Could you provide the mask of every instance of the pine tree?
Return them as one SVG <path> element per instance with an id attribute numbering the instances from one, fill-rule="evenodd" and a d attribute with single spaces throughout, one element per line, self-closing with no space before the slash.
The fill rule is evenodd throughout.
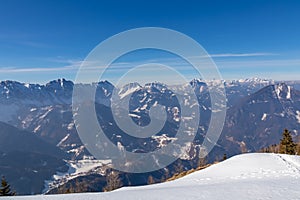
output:
<path id="1" fill-rule="evenodd" d="M 227 159 L 227 154 L 225 152 L 223 156 L 223 161 Z"/>
<path id="2" fill-rule="evenodd" d="M 154 178 L 152 178 L 154 177 L 150 175 L 148 178 L 147 184 L 150 184 L 148 185 L 153 184 L 155 183 L 155 182 Z"/>
<path id="3" fill-rule="evenodd" d="M 286 129 L 285 129 L 282 136 L 281 143 L 280 141 L 279 153 L 294 155 L 296 154 L 296 144 L 293 142 L 292 137 L 290 131 L 289 131 Z"/>
<path id="4" fill-rule="evenodd" d="M 207 163 L 207 158 L 205 157 L 203 158 L 199 158 L 198 162 L 198 166 L 196 167 L 202 167 L 206 165 L 207 165 L 208 161 Z"/>
<path id="5" fill-rule="evenodd" d="M 10 186 L 6 180 L 4 176 L 2 178 L 0 190 L 0 196 L 15 196 L 16 194 L 16 193 L 11 191 Z"/>
<path id="6" fill-rule="evenodd" d="M 184 165 L 181 159 L 178 159 L 175 164 L 174 167 L 174 174 L 178 173 L 182 173 L 180 172 L 184 171 Z"/>
<path id="7" fill-rule="evenodd" d="M 107 176 L 107 181 L 106 179 L 107 184 L 104 188 L 103 191 L 108 192 L 106 191 L 111 191 L 116 189 L 122 187 L 122 181 L 121 181 L 119 172 L 115 171 L 111 171 Z"/>

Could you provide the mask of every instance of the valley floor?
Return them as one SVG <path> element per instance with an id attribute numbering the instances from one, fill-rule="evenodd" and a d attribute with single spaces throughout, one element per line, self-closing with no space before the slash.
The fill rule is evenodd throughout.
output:
<path id="1" fill-rule="evenodd" d="M 228 200 L 266 199 L 279 200 L 285 199 L 296 200 L 300 200 L 300 156 L 294 156 L 278 154 L 270 154 L 254 153 L 252 154 L 244 154 L 236 156 L 200 171 L 196 172 L 179 179 L 169 182 L 139 187 L 126 187 L 111 192 L 103 193 L 84 193 L 80 194 L 50 195 L 22 196 L 6 199 L 27 200 L 77 200 L 82 199 L 87 200 L 110 199 L 165 199 L 198 199 L 213 200 L 217 199 Z"/>

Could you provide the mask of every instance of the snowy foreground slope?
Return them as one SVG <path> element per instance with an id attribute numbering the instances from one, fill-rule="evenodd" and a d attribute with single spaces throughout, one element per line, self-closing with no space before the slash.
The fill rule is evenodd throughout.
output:
<path id="1" fill-rule="evenodd" d="M 139 187 L 129 187 L 106 193 L 90 193 L 80 194 L 58 195 L 46 195 L 28 196 L 8 198 L 8 199 L 25 200 L 77 200 L 82 199 L 86 200 L 111 199 L 200 199 L 210 200 L 215 199 L 242 200 L 249 199 L 264 199 L 280 200 L 284 199 L 295 200 L 300 200 L 300 156 L 293 156 L 277 154 L 246 154 L 235 156 L 225 161 L 171 182 Z"/>

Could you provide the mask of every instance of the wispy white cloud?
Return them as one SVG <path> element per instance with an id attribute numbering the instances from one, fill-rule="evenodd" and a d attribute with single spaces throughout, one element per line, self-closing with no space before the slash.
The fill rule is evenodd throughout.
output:
<path id="1" fill-rule="evenodd" d="M 271 57 L 278 54 L 268 53 L 241 53 L 237 54 L 225 53 L 223 54 L 212 54 L 211 57 L 220 59 L 215 59 L 216 64 L 223 76 L 227 76 L 240 75 L 251 77 L 255 75 L 264 73 L 271 76 L 275 76 L 275 72 L 281 73 L 286 71 L 294 76 L 300 66 L 300 59 L 279 59 L 275 56 Z M 90 73 L 98 73 L 100 69 L 105 69 L 107 67 L 100 64 L 101 62 L 84 61 L 79 59 L 66 59 L 62 57 L 58 57 L 56 58 L 48 58 L 44 61 L 50 62 L 49 66 L 53 63 L 53 66 L 57 66 L 59 67 L 43 67 L 33 68 L 21 66 L 17 67 L 0 67 L 0 73 L 5 74 L 10 74 L 12 77 L 15 74 L 22 75 L 22 73 L 29 75 L 32 73 L 44 75 L 50 74 L 60 77 L 70 74 L 75 77 L 76 74 L 82 65 L 83 63 L 85 72 Z M 109 77 L 118 77 L 127 71 L 138 66 L 150 63 L 157 63 L 172 67 L 173 67 L 181 73 L 185 74 L 192 77 L 196 75 L 196 71 L 190 65 L 179 58 L 176 57 L 172 58 L 160 58 L 149 60 L 113 63 L 108 69 Z M 144 73 L 140 76 L 146 76 L 150 74 L 150 72 L 156 70 L 156 68 L 151 69 L 151 65 L 148 65 L 148 68 L 144 68 Z M 205 61 L 202 70 L 208 70 L 210 66 L 209 63 L 206 67 Z M 258 59 L 249 58 L 253 56 L 262 56 Z M 238 57 L 235 59 L 226 59 L 231 57 Z"/>
<path id="2" fill-rule="evenodd" d="M 33 72 L 41 72 L 39 73 L 48 72 L 54 72 L 63 71 L 72 70 L 76 70 L 76 67 L 70 66 L 65 66 L 67 67 L 62 67 L 46 68 L 26 68 L 10 67 L 0 68 L 0 73 L 16 73 Z"/>
<path id="3" fill-rule="evenodd" d="M 224 60 L 220 61 L 216 61 L 217 65 L 224 68 L 238 68 L 243 69 L 247 68 L 251 69 L 251 67 L 273 67 L 271 68 L 278 67 L 282 67 L 282 70 L 286 69 L 286 67 L 300 67 L 300 59 L 265 59 L 261 60 L 248 60 L 228 61 Z"/>
<path id="4" fill-rule="evenodd" d="M 213 58 L 218 58 L 222 57 L 220 58 L 231 57 L 250 57 L 267 56 L 272 56 L 277 55 L 279 54 L 269 53 L 260 52 L 256 53 L 230 53 L 214 54 L 210 54 L 209 56 Z"/>
<path id="5" fill-rule="evenodd" d="M 66 65 L 59 67 L 33 67 L 35 68 L 22 66 L 8 67 L 0 67 L 0 73 L 25 73 L 25 72 L 29 73 L 38 72 L 42 73 L 47 72 L 56 72 L 67 71 L 74 70 L 72 71 L 78 70 L 82 62 L 83 61 L 68 61 Z"/>
<path id="6" fill-rule="evenodd" d="M 55 58 L 44 58 L 45 62 L 50 62 L 57 63 L 65 65 L 61 67 L 46 67 L 32 68 L 24 66 L 16 67 L 0 67 L 0 73 L 7 73 L 30 72 L 44 72 L 59 71 L 74 70 L 78 70 L 83 63 L 86 70 L 96 70 L 100 68 L 105 68 L 105 66 L 100 66 L 97 62 L 93 62 L 73 59 L 68 59 L 61 57 Z M 122 62 L 114 63 L 112 68 L 109 70 L 117 70 L 131 68 L 142 64 L 153 63 L 159 63 L 171 66 L 186 67 L 182 59 L 178 57 L 179 58 L 173 57 L 175 58 L 162 58 L 140 61 L 126 62 Z M 298 63 L 299 60 L 273 60 L 275 61 L 269 60 L 262 60 L 258 61 L 223 61 L 219 63 L 231 64 L 236 66 L 238 64 L 245 65 L 249 66 L 249 64 L 253 64 L 272 65 L 272 64 L 281 65 L 283 62 L 288 63 Z M 215 58 L 238 57 L 243 57 L 266 56 L 277 55 L 279 54 L 267 53 L 224 53 L 220 54 L 212 54 L 208 56 Z M 29 42 L 28 45 L 35 45 L 39 46 L 39 44 Z"/>

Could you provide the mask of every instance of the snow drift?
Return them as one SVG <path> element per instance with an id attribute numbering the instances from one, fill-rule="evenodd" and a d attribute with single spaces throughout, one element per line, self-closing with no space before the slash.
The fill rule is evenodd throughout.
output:
<path id="1" fill-rule="evenodd" d="M 266 199 L 279 200 L 283 199 L 296 200 L 300 200 L 300 156 L 294 156 L 278 154 L 266 154 L 254 153 L 252 154 L 244 154 L 233 157 L 225 161 L 189 175 L 177 180 L 169 182 L 139 187 L 129 187 L 106 193 L 86 193 L 80 194 L 50 195 L 24 196 L 9 198 L 7 199 L 28 200 L 76 200 L 83 199 L 87 200 L 110 199 L 201 199 L 209 200 L 220 199 L 237 200 L 244 199 Z"/>

